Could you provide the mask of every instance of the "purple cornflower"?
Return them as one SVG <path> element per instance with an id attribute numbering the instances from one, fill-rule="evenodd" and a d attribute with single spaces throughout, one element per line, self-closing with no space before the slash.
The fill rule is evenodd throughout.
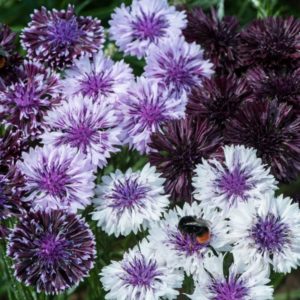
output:
<path id="1" fill-rule="evenodd" d="M 135 56 L 139 58 L 143 57 L 146 53 L 150 45 L 157 44 L 163 39 L 175 37 L 175 38 L 181 34 L 181 30 L 186 26 L 186 16 L 184 12 L 176 11 L 175 6 L 169 6 L 167 0 L 133 0 L 131 6 L 127 7 L 123 4 L 112 13 L 112 20 L 109 22 L 110 26 L 109 32 L 112 40 L 114 40 L 119 48 L 127 54 Z"/>
<path id="2" fill-rule="evenodd" d="M 220 74 L 227 74 L 240 66 L 240 58 L 238 46 L 240 42 L 239 23 L 236 17 L 230 16 L 225 16 L 221 19 L 218 18 L 216 10 L 212 9 L 207 15 L 200 7 L 194 7 L 187 11 L 187 21 L 188 19 L 187 27 L 182 31 L 188 43 L 189 42 L 195 42 L 203 47 L 204 51 L 204 57 L 211 60 L 216 68 L 216 72 Z"/>
<path id="3" fill-rule="evenodd" d="M 218 129 L 203 119 L 191 117 L 184 120 L 168 122 L 162 126 L 161 131 L 154 133 L 151 137 L 149 160 L 152 165 L 154 165 L 166 180 L 165 187 L 166 192 L 170 194 L 173 201 L 192 201 L 192 185 L 191 181 L 194 170 L 197 164 L 201 162 L 202 158 L 207 158 L 212 154 L 220 147 L 222 140 Z"/>
<path id="4" fill-rule="evenodd" d="M 29 57 L 35 59 L 44 64 L 53 68 L 57 68 L 61 69 L 72 64 L 74 59 L 82 55 L 86 54 L 90 55 L 96 52 L 101 48 L 104 41 L 104 35 L 100 20 L 90 17 L 81 17 L 75 15 L 74 6 L 69 5 L 66 10 L 57 11 L 55 8 L 51 11 L 43 7 L 39 10 L 35 10 L 31 16 L 31 20 L 27 27 L 22 31 L 21 38 L 21 42 Z"/>
<path id="5" fill-rule="evenodd" d="M 50 112 L 45 119 L 45 123 L 49 130 L 42 135 L 43 141 L 45 145 L 49 144 L 55 147 L 62 145 L 68 145 L 77 149 L 87 156 L 94 166 L 98 166 L 102 168 L 107 164 L 107 160 L 111 154 L 120 150 L 116 146 L 120 144 L 119 137 L 120 131 L 115 111 L 112 107 L 102 102 L 95 102 L 91 99 L 80 96 L 76 96 L 66 101 L 60 106 Z"/>
<path id="6" fill-rule="evenodd" d="M 227 144 L 244 145 L 256 149 L 258 157 L 262 158 L 263 163 L 271 166 L 271 172 L 279 181 L 289 181 L 294 179 L 299 175 L 300 169 L 300 117 L 294 112 L 292 107 L 283 103 L 279 104 L 275 101 L 257 101 L 246 103 L 243 105 L 233 118 L 228 121 L 225 130 L 225 140 Z"/>
<path id="7" fill-rule="evenodd" d="M 231 238 L 233 245 L 232 253 L 237 261 L 249 264 L 256 262 L 267 269 L 269 265 L 272 265 L 274 272 L 289 273 L 300 265 L 300 254 L 299 250 L 300 236 L 300 211 L 297 203 L 292 204 L 291 198 L 275 197 L 269 194 L 262 197 L 258 207 L 251 202 L 242 203 L 239 207 L 231 212 L 230 217 L 230 230 L 229 235 Z"/>
<path id="8" fill-rule="evenodd" d="M 168 268 L 165 263 L 165 259 L 159 256 L 154 254 L 148 243 L 144 240 L 136 247 L 125 253 L 123 259 L 120 261 L 112 261 L 111 264 L 103 268 L 100 274 L 102 283 L 105 291 L 109 291 L 104 298 L 110 300 L 121 299 L 155 299 L 175 299 L 179 294 L 177 289 L 182 286 L 183 278 L 183 273 L 177 270 Z"/>
<path id="9" fill-rule="evenodd" d="M 246 74 L 246 78 L 248 82 L 254 96 L 255 100 L 261 101 L 261 99 L 277 100 L 278 102 L 282 102 L 291 105 L 296 109 L 300 110 L 300 68 L 293 70 L 277 72 L 273 70 L 264 69 L 261 67 L 257 67 L 249 70 Z"/>
<path id="10" fill-rule="evenodd" d="M 65 70 L 65 78 L 62 82 L 62 88 L 64 93 L 71 98 L 75 95 L 87 96 L 97 100 L 107 100 L 110 102 L 115 102 L 121 94 L 125 93 L 131 85 L 134 78 L 131 67 L 123 61 L 113 62 L 110 58 L 106 57 L 101 50 L 93 56 L 90 60 L 88 55 L 84 56 L 79 59 L 74 61 L 74 65 L 72 68 Z"/>
<path id="11" fill-rule="evenodd" d="M 102 178 L 103 183 L 97 187 L 97 198 L 93 200 L 95 207 L 92 219 L 98 221 L 97 223 L 107 234 L 113 234 L 118 237 L 120 235 L 127 235 L 131 232 L 137 233 L 142 228 L 147 228 L 151 223 L 159 220 L 169 203 L 168 196 L 164 192 L 163 184 L 165 180 L 156 172 L 155 168 L 148 164 L 140 171 L 134 173 L 130 168 L 124 174 L 118 170 L 116 172 Z"/>
<path id="12" fill-rule="evenodd" d="M 52 208 L 66 208 L 75 211 L 78 209 L 82 209 L 90 203 L 90 200 L 93 195 L 94 183 L 93 167 L 90 161 L 82 154 L 75 149 L 68 146 L 53 147 L 45 146 L 46 147 L 32 149 L 27 153 L 23 153 L 22 160 L 18 162 L 17 166 L 25 177 L 25 188 L 27 195 L 22 200 L 29 203 L 35 208 L 47 209 Z"/>
<path id="13" fill-rule="evenodd" d="M 273 299 L 273 288 L 267 284 L 270 282 L 268 269 L 264 268 L 258 263 L 247 265 L 240 263 L 234 262 L 230 265 L 228 274 L 224 274 L 225 255 L 207 257 L 204 261 L 204 271 L 195 282 L 195 290 L 193 294 L 188 296 L 191 300 L 244 300 L 248 299 L 263 300 L 269 300 Z"/>
<path id="14" fill-rule="evenodd" d="M 295 66 L 300 57 L 300 37 L 299 33 L 300 29 L 300 21 L 291 16 L 286 18 L 280 17 L 269 17 L 265 19 L 255 20 L 250 23 L 241 33 L 241 39 L 240 52 L 242 63 L 245 66 L 261 65 L 267 67 L 283 69 L 284 65 L 290 68 Z"/>
<path id="15" fill-rule="evenodd" d="M 211 63 L 203 58 L 203 51 L 201 47 L 195 43 L 190 44 L 186 42 L 183 37 L 179 37 L 162 41 L 157 45 L 150 45 L 147 57 L 146 55 L 145 77 L 154 79 L 159 82 L 163 82 L 170 91 L 175 93 L 177 97 L 183 92 L 189 93 L 193 87 L 201 86 L 204 78 L 209 78 L 214 72 L 212 63 Z"/>
<path id="16" fill-rule="evenodd" d="M 16 33 L 13 33 L 8 26 L 4 24 L 0 24 L 0 89 L 4 89 L 6 85 L 10 84 L 10 83 L 15 81 L 18 76 L 17 67 L 21 63 L 21 58 L 17 52 L 15 44 L 16 37 Z"/>
<path id="17" fill-rule="evenodd" d="M 203 87 L 194 88 L 190 93 L 187 108 L 187 113 L 195 116 L 199 116 L 208 120 L 216 125 L 221 129 L 223 129 L 227 120 L 234 115 L 241 105 L 251 94 L 246 81 L 235 76 L 230 75 L 226 77 L 217 77 L 209 79 L 205 79 L 203 82 Z"/>
<path id="18" fill-rule="evenodd" d="M 18 280 L 26 285 L 32 286 L 39 292 L 44 292 L 47 294 L 57 294 L 62 292 L 69 288 L 77 285 L 84 277 L 88 276 L 89 271 L 93 268 L 96 250 L 94 236 L 87 223 L 77 215 L 61 210 L 51 210 L 47 211 L 31 211 L 23 216 L 10 235 L 8 241 L 7 254 L 13 259 L 13 264 L 14 274 Z"/>
<path id="19" fill-rule="evenodd" d="M 15 126 L 19 129 L 23 131 L 24 138 L 38 136 L 43 130 L 43 118 L 46 112 L 51 109 L 53 105 L 59 101 L 59 76 L 51 70 L 44 67 L 40 64 L 36 62 L 25 61 L 19 70 L 19 79 L 14 83 L 6 87 L 4 91 L 0 92 L 0 115 L 2 115 L 6 124 Z"/>
<path id="20" fill-rule="evenodd" d="M 122 96 L 118 104 L 121 113 L 120 118 L 122 121 L 121 125 L 123 129 L 123 139 L 124 143 L 128 143 L 130 147 L 136 149 L 142 153 L 147 153 L 150 149 L 148 145 L 152 133 L 160 130 L 162 123 L 171 120 L 180 119 L 184 118 L 187 99 L 185 92 L 178 98 L 174 98 L 165 87 L 159 85 L 156 81 L 142 77 L 140 77 L 130 88 L 126 95 Z"/>

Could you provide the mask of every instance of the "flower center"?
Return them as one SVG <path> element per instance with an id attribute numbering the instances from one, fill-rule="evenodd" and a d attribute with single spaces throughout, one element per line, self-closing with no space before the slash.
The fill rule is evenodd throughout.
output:
<path id="1" fill-rule="evenodd" d="M 89 144 L 90 144 L 91 140 L 92 137 L 95 132 L 94 130 L 86 126 L 82 125 L 77 127 L 76 127 L 69 131 L 66 136 L 67 143 L 71 144 L 71 146 L 82 149 L 84 153 L 86 153 L 86 149 Z"/>
<path id="2" fill-rule="evenodd" d="M 107 96 L 113 92 L 112 90 L 113 80 L 107 76 L 105 76 L 104 72 L 98 73 L 94 72 L 90 74 L 86 74 L 86 78 L 81 81 L 80 86 L 80 91 L 85 95 L 83 96 L 97 97 L 101 95 Z"/>
<path id="3" fill-rule="evenodd" d="M 156 124 L 161 122 L 164 120 L 164 116 L 163 115 L 160 107 L 158 106 L 147 104 L 146 104 L 141 107 L 140 112 L 142 118 L 146 127 L 151 127 Z"/>
<path id="4" fill-rule="evenodd" d="M 263 217 L 258 217 L 256 224 L 252 228 L 251 235 L 255 242 L 258 246 L 261 251 L 280 252 L 283 246 L 289 242 L 289 227 L 284 223 L 282 223 L 280 218 L 273 215 L 273 214 L 269 213 L 266 217 L 262 218 Z"/>
<path id="5" fill-rule="evenodd" d="M 143 12 L 142 11 L 142 15 L 132 24 L 133 28 L 133 34 L 134 38 L 141 39 L 148 39 L 152 42 L 156 40 L 154 39 L 160 37 L 165 34 L 165 30 L 168 26 L 167 22 L 163 16 L 156 16 L 155 14 L 147 15 Z"/>
<path id="6" fill-rule="evenodd" d="M 42 189 L 47 191 L 47 192 L 53 196 L 56 196 L 61 198 L 65 196 L 66 196 L 66 191 L 65 187 L 68 182 L 68 177 L 65 171 L 63 170 L 59 167 L 55 168 L 56 167 L 52 167 L 51 169 L 47 171 L 43 174 L 41 174 L 42 179 L 39 183 Z"/>
<path id="7" fill-rule="evenodd" d="M 140 200 L 144 199 L 149 191 L 149 188 L 140 184 L 137 179 L 138 178 L 129 178 L 124 181 L 125 182 L 117 181 L 115 184 L 111 194 L 110 199 L 112 200 L 112 204 L 110 206 L 120 211 L 126 208 L 129 208 L 137 204 Z"/>
<path id="8" fill-rule="evenodd" d="M 228 172 L 224 174 L 218 183 L 218 188 L 219 188 L 226 193 L 228 197 L 236 196 L 240 197 L 244 199 L 245 195 L 245 193 L 250 187 L 248 183 L 247 182 L 247 177 L 245 173 L 237 167 L 231 172 Z"/>
<path id="9" fill-rule="evenodd" d="M 225 281 L 218 281 L 220 282 L 215 281 L 210 288 L 210 289 L 215 295 L 214 299 L 217 300 L 244 300 L 247 295 L 247 288 L 244 286 L 242 281 L 237 279 L 233 277 L 232 276 L 229 280 Z"/>
<path id="10" fill-rule="evenodd" d="M 39 98 L 37 97 L 35 88 L 31 85 L 26 85 L 20 84 L 15 86 L 14 99 L 14 101 L 19 108 L 32 108 L 36 107 L 39 102 Z"/>
<path id="11" fill-rule="evenodd" d="M 127 262 L 123 265 L 123 269 L 126 273 L 127 274 L 123 276 L 122 280 L 128 284 L 135 286 L 139 286 L 150 287 L 155 280 L 159 280 L 160 281 L 159 277 L 163 274 L 157 270 L 157 265 L 155 261 L 151 260 L 147 262 L 143 255 L 141 258 L 135 257 L 132 262 Z"/>
<path id="12" fill-rule="evenodd" d="M 50 23 L 49 27 L 50 37 L 53 43 L 57 46 L 64 46 L 69 45 L 78 39 L 80 32 L 76 18 L 77 17 L 73 17 L 68 20 L 60 19 L 55 20 L 51 25 Z"/>
<path id="13" fill-rule="evenodd" d="M 179 231 L 174 231 L 170 230 L 168 233 L 169 239 L 167 243 L 173 247 L 176 251 L 183 252 L 188 256 L 192 255 L 199 252 L 202 256 L 202 253 L 198 251 L 205 249 L 208 244 L 209 243 L 203 244 L 199 244 L 195 236 L 188 234 L 183 234 Z"/>
<path id="14" fill-rule="evenodd" d="M 39 251 L 39 255 L 46 263 L 51 264 L 52 264 L 58 261 L 58 260 L 62 261 L 68 258 L 68 255 L 66 250 L 67 246 L 67 241 L 58 239 L 57 237 L 52 234 L 48 234 L 42 239 Z"/>

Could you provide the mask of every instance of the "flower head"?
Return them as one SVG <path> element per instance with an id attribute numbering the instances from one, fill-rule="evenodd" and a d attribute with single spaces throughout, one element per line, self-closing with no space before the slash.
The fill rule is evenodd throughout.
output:
<path id="1" fill-rule="evenodd" d="M 224 255 L 219 255 L 218 257 L 214 256 L 208 257 L 204 260 L 204 266 L 205 272 L 201 274 L 201 278 L 196 283 L 196 287 L 194 293 L 188 297 L 193 300 L 216 300 L 214 299 L 223 300 L 243 299 L 268 300 L 273 299 L 273 288 L 267 284 L 270 282 L 268 270 L 263 268 L 257 263 L 248 266 L 240 262 L 236 262 L 232 263 L 229 269 L 229 274 L 225 275 L 223 270 L 224 266 Z"/>
<path id="2" fill-rule="evenodd" d="M 97 189 L 97 197 L 94 201 L 95 207 L 93 214 L 93 220 L 97 220 L 102 229 L 109 234 L 113 234 L 118 237 L 120 235 L 127 235 L 131 232 L 137 233 L 142 227 L 147 228 L 151 222 L 158 221 L 161 215 L 169 204 L 168 197 L 164 192 L 163 183 L 164 181 L 156 171 L 155 169 L 148 164 L 140 171 L 134 172 L 129 168 L 124 175 L 119 169 L 116 172 L 102 178 L 103 182 Z"/>
<path id="3" fill-rule="evenodd" d="M 19 70 L 20 74 L 18 81 L 8 86 L 4 91 L 0 92 L 0 108 L 7 124 L 15 126 L 23 131 L 24 137 L 30 136 L 32 137 L 39 134 L 43 131 L 43 118 L 46 112 L 52 108 L 52 106 L 58 102 L 59 78 L 57 74 L 36 62 L 25 61 Z"/>
<path id="4" fill-rule="evenodd" d="M 225 139 L 228 144 L 242 144 L 246 146 L 256 148 L 258 157 L 262 157 L 263 163 L 270 165 L 272 174 L 281 181 L 288 181 L 296 178 L 300 171 L 300 117 L 295 114 L 292 108 L 283 103 L 278 105 L 275 101 L 267 101 L 257 101 L 245 103 L 231 120 L 228 121 L 225 132 Z"/>
<path id="5" fill-rule="evenodd" d="M 150 227 L 148 239 L 153 250 L 160 256 L 165 257 L 169 267 L 177 269 L 182 269 L 189 275 L 197 276 L 203 271 L 201 267 L 207 253 L 211 253 L 211 248 L 218 252 L 228 249 L 227 224 L 221 214 L 211 209 L 203 209 L 198 203 L 194 202 L 190 205 L 190 204 L 185 203 L 182 209 L 178 206 L 164 215 L 164 217 L 160 222 L 152 224 Z M 198 243 L 196 236 L 181 232 L 178 226 L 180 219 L 186 216 L 192 216 L 198 219 L 202 219 L 208 222 L 211 239 L 205 243 Z"/>
<path id="6" fill-rule="evenodd" d="M 260 65 L 275 68 L 282 68 L 285 66 L 292 67 L 300 57 L 299 51 L 300 47 L 300 37 L 299 33 L 300 29 L 300 21 L 291 16 L 286 18 L 280 17 L 269 17 L 265 19 L 261 19 L 252 21 L 241 34 L 241 38 L 240 53 L 243 65 L 247 66 Z"/>
<path id="7" fill-rule="evenodd" d="M 145 76 L 148 78 L 152 78 L 160 82 L 162 82 L 173 92 L 178 96 L 183 92 L 190 92 L 193 87 L 201 86 L 204 78 L 209 78 L 213 73 L 212 64 L 203 58 L 203 51 L 200 46 L 194 43 L 190 44 L 186 42 L 183 37 L 179 37 L 168 40 L 164 40 L 157 45 L 151 45 L 146 59 Z"/>
<path id="8" fill-rule="evenodd" d="M 226 74 L 240 66 L 240 57 L 238 47 L 240 42 L 239 23 L 236 17 L 230 16 L 225 16 L 222 20 L 218 18 L 217 13 L 213 8 L 207 15 L 200 7 L 194 7 L 187 12 L 187 19 L 188 21 L 187 26 L 183 31 L 184 36 L 188 42 L 195 42 L 204 48 L 204 54 L 205 58 L 210 59 L 215 66 L 218 73 Z"/>
<path id="9" fill-rule="evenodd" d="M 250 96 L 250 92 L 246 81 L 231 75 L 226 77 L 217 77 L 209 79 L 205 79 L 203 82 L 203 87 L 194 88 L 189 95 L 189 101 L 187 107 L 187 113 L 205 118 L 217 125 L 221 129 L 223 129 L 226 121 L 227 120 L 234 115 L 243 102 Z"/>
<path id="10" fill-rule="evenodd" d="M 207 160 L 203 160 L 201 164 L 197 165 L 196 170 L 196 175 L 193 179 L 193 185 L 195 189 L 194 195 L 195 199 L 199 200 L 203 206 L 218 207 L 227 213 L 230 208 L 238 206 L 241 202 L 254 201 L 260 200 L 263 195 L 267 193 L 273 193 L 277 187 L 275 178 L 270 173 L 270 168 L 262 164 L 262 160 L 256 156 L 256 149 L 248 148 L 244 146 L 225 146 L 223 149 L 225 158 L 221 161 L 215 159 Z"/>
<path id="11" fill-rule="evenodd" d="M 256 261 L 267 267 L 271 264 L 275 272 L 289 273 L 294 268 L 299 267 L 300 257 L 299 247 L 300 239 L 300 211 L 297 203 L 292 204 L 291 198 L 275 197 L 268 194 L 262 197 L 259 208 L 250 202 L 241 204 L 237 209 L 232 211 L 230 219 L 230 234 L 233 244 L 232 252 L 237 260 L 241 259 L 246 263 L 252 263 Z"/>
<path id="12" fill-rule="evenodd" d="M 47 294 L 57 294 L 62 292 L 69 288 L 77 285 L 83 278 L 87 276 L 94 264 L 95 254 L 95 243 L 93 234 L 85 222 L 73 213 L 69 213 L 63 210 L 51 210 L 49 211 L 31 211 L 22 217 L 19 224 L 15 227 L 9 237 L 7 253 L 13 260 L 13 267 L 15 276 L 19 281 L 32 286 L 39 292 L 44 292 Z"/>
<path id="13" fill-rule="evenodd" d="M 171 120 L 184 118 L 185 114 L 185 108 L 187 101 L 186 94 L 182 94 L 180 98 L 174 98 L 174 96 L 170 95 L 169 91 L 153 80 L 140 77 L 135 84 L 133 84 L 127 94 L 123 96 L 118 104 L 120 108 L 124 139 L 123 137 L 124 143 L 128 143 L 132 147 L 143 153 L 150 151 L 148 144 L 149 143 L 151 134 L 160 130 L 162 123 Z"/>
<path id="14" fill-rule="evenodd" d="M 43 7 L 39 10 L 35 10 L 31 16 L 31 20 L 27 27 L 23 31 L 21 35 L 22 46 L 26 50 L 29 57 L 37 60 L 53 68 L 63 68 L 72 65 L 73 60 L 84 54 L 90 54 L 97 52 L 102 46 L 104 39 L 104 35 L 100 20 L 89 17 L 79 17 L 75 15 L 74 6 L 69 5 L 66 10 L 57 11 L 55 8 L 51 11 Z"/>
<path id="15" fill-rule="evenodd" d="M 22 161 L 19 161 L 17 165 L 25 178 L 25 188 L 27 194 L 23 201 L 28 202 L 35 208 L 47 209 L 58 208 L 67 208 L 73 211 L 83 208 L 90 203 L 90 199 L 93 195 L 94 183 L 93 167 L 89 160 L 82 154 L 73 148 L 66 146 L 54 147 L 46 146 L 42 148 L 38 147 L 34 149 L 31 148 L 29 152 L 22 155 Z"/>
<path id="16" fill-rule="evenodd" d="M 293 106 L 296 109 L 300 110 L 300 68 L 293 71 L 283 72 L 278 72 L 271 70 L 264 69 L 260 67 L 255 68 L 251 69 L 247 72 L 246 77 L 253 94 L 256 100 L 260 101 L 262 99 L 277 100 L 275 101 L 286 103 Z"/>
<path id="17" fill-rule="evenodd" d="M 112 20 L 109 22 L 110 26 L 109 32 L 112 40 L 116 41 L 118 47 L 127 54 L 135 56 L 139 58 L 143 57 L 146 53 L 150 45 L 157 44 L 162 40 L 168 38 L 176 37 L 180 35 L 182 30 L 186 24 L 185 13 L 177 11 L 174 6 L 169 6 L 167 0 L 154 0 L 150 1 L 146 0 L 133 0 L 131 6 L 126 8 L 123 3 L 112 15 Z"/>
<path id="18" fill-rule="evenodd" d="M 45 122 L 50 131 L 45 132 L 42 136 L 44 144 L 49 144 L 55 147 L 61 145 L 68 145 L 76 149 L 80 150 L 83 154 L 87 156 L 94 166 L 104 167 L 107 163 L 107 158 L 109 158 L 111 153 L 119 151 L 116 147 L 120 142 L 118 137 L 120 130 L 117 126 L 118 124 L 115 112 L 111 106 L 101 102 L 95 102 L 91 99 L 80 96 L 76 96 L 50 112 L 45 118 Z"/>
<path id="19" fill-rule="evenodd" d="M 222 139 L 217 128 L 210 124 L 205 120 L 198 118 L 190 118 L 183 120 L 169 122 L 163 125 L 161 131 L 154 133 L 151 137 L 151 142 L 149 145 L 151 149 L 149 156 L 150 163 L 156 167 L 158 171 L 162 173 L 163 177 L 166 178 L 165 187 L 166 192 L 170 194 L 173 201 L 192 201 L 192 176 L 197 164 L 200 163 L 202 158 L 207 158 L 219 148 Z"/>
<path id="20" fill-rule="evenodd" d="M 171 299 L 176 299 L 179 293 L 177 289 L 181 287 L 183 280 L 183 275 L 180 271 L 168 268 L 162 258 L 154 254 L 151 250 L 147 242 L 143 241 L 139 246 L 132 249 L 125 253 L 123 259 L 120 261 L 114 261 L 109 265 L 103 268 L 100 274 L 102 283 L 105 290 L 108 291 L 105 298 L 113 300 L 120 299 L 158 299 L 162 298 Z"/>
<path id="21" fill-rule="evenodd" d="M 71 98 L 75 95 L 87 96 L 97 100 L 108 100 L 114 103 L 119 96 L 127 91 L 131 84 L 134 78 L 132 71 L 128 64 L 124 63 L 124 61 L 113 62 L 110 58 L 104 56 L 104 52 L 100 51 L 92 56 L 91 60 L 88 55 L 83 56 L 78 59 L 74 60 L 74 66 L 65 71 L 65 78 L 62 82 L 62 88 L 64 93 Z"/>
<path id="22" fill-rule="evenodd" d="M 10 28 L 6 25 L 0 23 L 0 89 L 4 89 L 6 85 L 7 85 L 15 81 L 18 76 L 17 67 L 21 63 L 21 58 L 17 52 L 15 44 L 16 37 L 16 33 L 12 32 Z"/>

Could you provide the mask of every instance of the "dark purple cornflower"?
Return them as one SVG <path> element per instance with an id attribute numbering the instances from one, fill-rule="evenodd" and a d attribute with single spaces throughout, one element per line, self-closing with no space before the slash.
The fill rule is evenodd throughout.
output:
<path id="1" fill-rule="evenodd" d="M 275 101 L 264 100 L 260 101 L 248 102 L 243 105 L 233 118 L 228 121 L 225 130 L 225 141 L 229 144 L 242 144 L 246 146 L 256 148 L 258 157 L 262 158 L 263 162 L 271 167 L 271 171 L 276 178 L 281 181 L 290 181 L 294 179 L 299 175 L 300 169 L 300 116 L 295 113 L 292 107 L 282 103 L 279 104 Z"/>
<path id="2" fill-rule="evenodd" d="M 1 168 L 0 174 L 4 169 L 6 170 L 20 158 L 22 150 L 23 150 L 25 146 L 24 143 L 23 139 L 23 135 L 21 131 L 13 128 L 9 128 L 11 129 L 5 129 L 4 135 L 0 137 L 0 170 Z"/>
<path id="3" fill-rule="evenodd" d="M 83 278 L 87 276 L 91 268 L 93 268 L 95 256 L 95 241 L 92 233 L 85 221 L 75 214 L 67 212 L 63 210 L 51 210 L 47 211 L 31 211 L 27 214 L 23 215 L 19 223 L 13 230 L 9 237 L 7 253 L 13 260 L 13 264 L 14 274 L 19 281 L 32 286 L 39 292 L 43 291 L 47 294 L 57 294 L 65 290 L 78 284 Z"/>
<path id="4" fill-rule="evenodd" d="M 43 132 L 43 117 L 47 111 L 51 109 L 59 100 L 59 77 L 57 74 L 38 63 L 33 61 L 25 61 L 19 70 L 20 74 L 18 81 L 6 87 L 4 91 L 0 92 L 0 115 L 5 119 L 5 123 L 9 125 L 13 125 L 22 130 L 25 138 L 29 136 L 33 138 Z"/>
<path id="5" fill-rule="evenodd" d="M 240 58 L 238 50 L 239 40 L 240 42 L 239 29 L 239 23 L 236 17 L 230 16 L 225 16 L 222 20 L 218 18 L 217 13 L 214 9 L 211 9 L 210 13 L 206 14 L 200 7 L 196 7 L 187 11 L 187 18 L 188 22 L 187 26 L 183 31 L 184 36 L 188 42 L 195 42 L 201 45 L 204 49 L 204 56 L 212 61 L 216 68 L 217 73 L 226 74 L 240 66 Z"/>
<path id="6" fill-rule="evenodd" d="M 55 8 L 51 11 L 43 7 L 39 10 L 35 10 L 31 17 L 31 21 L 21 34 L 21 40 L 23 48 L 27 51 L 28 56 L 53 68 L 63 68 L 72 65 L 74 59 L 82 55 L 95 53 L 101 48 L 104 40 L 104 35 L 100 20 L 90 17 L 82 17 L 76 16 L 74 6 L 69 5 L 66 10 L 57 11 Z"/>
<path id="7" fill-rule="evenodd" d="M 193 115 L 202 117 L 216 124 L 222 130 L 226 121 L 233 116 L 240 106 L 249 96 L 250 92 L 246 81 L 242 79 L 239 79 L 235 76 L 230 75 L 226 77 L 217 77 L 204 80 L 203 87 L 193 89 L 189 96 L 189 101 L 187 107 L 187 113 Z"/>
<path id="8" fill-rule="evenodd" d="M 245 66 L 261 65 L 267 67 L 281 69 L 285 66 L 290 67 L 294 67 L 300 57 L 300 21 L 291 16 L 286 18 L 280 17 L 270 17 L 263 19 L 255 20 L 248 25 L 245 30 L 241 32 L 241 39 L 240 52 L 242 63 Z"/>
<path id="9" fill-rule="evenodd" d="M 8 26 L 4 24 L 0 24 L 0 89 L 2 89 L 9 83 L 14 81 L 17 77 L 16 66 L 20 63 L 21 59 L 16 50 L 15 41 L 16 37 L 16 33 L 13 33 Z"/>
<path id="10" fill-rule="evenodd" d="M 247 72 L 246 77 L 255 99 L 259 100 L 263 99 L 276 100 L 279 102 L 283 102 L 293 106 L 293 107 L 300 110 L 300 68 L 287 72 L 277 72 L 273 70 L 268 70 L 261 67 L 258 67 L 251 69 Z"/>
<path id="11" fill-rule="evenodd" d="M 171 194 L 171 198 L 175 201 L 192 201 L 192 197 L 191 193 L 193 189 L 191 181 L 196 165 L 201 162 L 202 158 L 207 158 L 218 149 L 221 143 L 222 139 L 217 128 L 206 120 L 198 118 L 191 117 L 184 120 L 168 122 L 163 126 L 161 131 L 153 134 L 151 137 L 149 159 L 151 164 L 154 165 L 166 180 L 165 185 L 165 189 L 167 193 Z"/>

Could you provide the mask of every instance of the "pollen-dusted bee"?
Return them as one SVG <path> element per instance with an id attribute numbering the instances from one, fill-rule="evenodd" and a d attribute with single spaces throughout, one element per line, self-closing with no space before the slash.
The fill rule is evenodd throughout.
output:
<path id="1" fill-rule="evenodd" d="M 180 220 L 178 224 L 178 228 L 181 232 L 185 234 L 189 234 L 195 236 L 198 243 L 201 244 L 205 244 L 210 241 L 211 235 L 208 223 L 204 220 L 195 218 L 196 217 L 190 216 L 185 216 L 180 219 Z"/>

